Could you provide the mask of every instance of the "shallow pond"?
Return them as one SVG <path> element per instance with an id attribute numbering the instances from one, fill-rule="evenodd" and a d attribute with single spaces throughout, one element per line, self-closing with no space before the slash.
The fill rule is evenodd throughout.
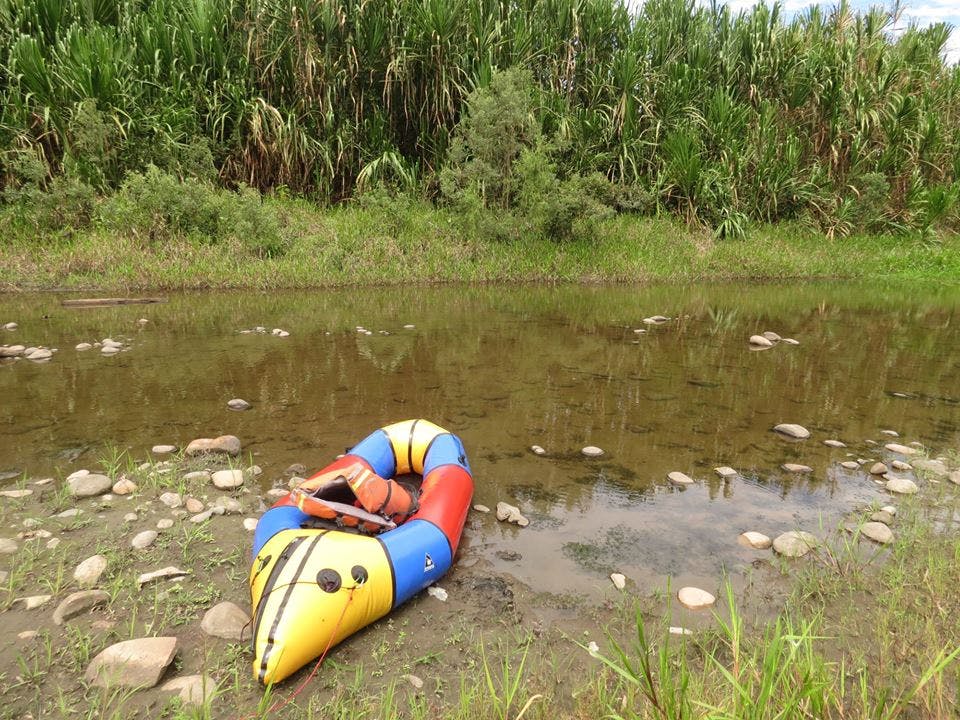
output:
<path id="1" fill-rule="evenodd" d="M 0 331 L 0 343 L 59 347 L 50 362 L 9 361 L 0 366 L 0 473 L 61 476 L 125 449 L 139 462 L 157 442 L 183 446 L 195 437 L 236 434 L 263 472 L 264 489 L 282 481 L 291 462 L 316 470 L 375 428 L 398 420 L 423 416 L 462 436 L 474 470 L 477 504 L 517 504 L 532 522 L 525 530 L 497 522 L 493 515 L 471 514 L 460 555 L 512 576 L 536 591 L 594 597 L 609 586 L 608 573 L 619 570 L 640 588 L 691 582 L 716 587 L 721 572 L 746 567 L 757 554 L 736 544 L 738 533 L 753 529 L 772 536 L 788 529 L 831 527 L 852 507 L 884 497 L 868 473 L 840 469 L 841 460 L 882 457 L 885 428 L 936 449 L 956 445 L 960 429 L 960 290 L 824 284 L 630 287 L 415 287 L 303 292 L 173 294 L 161 305 L 65 309 L 58 294 L 0 296 L 0 324 L 17 321 L 17 331 Z M 752 351 L 747 338 L 769 329 L 801 343 Z M 128 343 L 129 350 L 110 357 L 73 346 L 109 337 Z M 779 422 L 800 423 L 813 433 L 809 441 L 791 442 L 770 431 Z M 666 475 L 681 470 L 697 482 L 683 489 L 671 486 Z M 799 476 L 779 469 L 784 461 L 811 465 L 813 474 Z M 238 396 L 254 404 L 249 412 L 231 412 L 225 403 Z M 290 337 L 240 332 L 257 326 L 286 329 Z M 603 448 L 604 456 L 590 460 L 579 453 L 586 444 Z M 713 470 L 725 464 L 740 475 L 724 482 Z M 673 319 L 661 325 L 645 325 L 642 318 L 660 313 Z M 832 437 L 849 445 L 835 450 L 821 443 Z M 534 443 L 547 451 L 543 457 L 529 451 Z"/>

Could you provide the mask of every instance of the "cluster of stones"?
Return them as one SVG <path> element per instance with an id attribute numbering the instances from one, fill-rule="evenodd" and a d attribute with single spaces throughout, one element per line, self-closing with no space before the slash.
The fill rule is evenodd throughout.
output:
<path id="1" fill-rule="evenodd" d="M 273 328 L 272 330 L 268 330 L 265 326 L 257 326 L 250 329 L 244 329 L 239 331 L 239 334 L 269 334 L 278 337 L 288 337 L 291 333 L 281 328 Z"/>
<path id="2" fill-rule="evenodd" d="M 15 344 L 11 345 L 0 345 L 0 360 L 16 361 L 22 358 L 37 363 L 45 362 L 51 359 L 58 350 L 57 348 L 48 348 L 44 346 L 27 346 L 20 344 Z"/>
<path id="3" fill-rule="evenodd" d="M 107 356 L 114 355 L 118 353 L 127 351 L 131 348 L 129 345 L 108 337 L 92 343 L 86 342 L 81 342 L 75 346 L 75 350 L 82 352 L 95 348 L 99 348 L 102 355 Z"/>
<path id="4" fill-rule="evenodd" d="M 770 331 L 766 331 L 759 335 L 754 335 L 749 338 L 749 343 L 752 349 L 760 350 L 771 348 L 778 344 L 782 343 L 786 345 L 800 345 L 799 341 L 792 338 L 783 338 L 777 333 Z"/>

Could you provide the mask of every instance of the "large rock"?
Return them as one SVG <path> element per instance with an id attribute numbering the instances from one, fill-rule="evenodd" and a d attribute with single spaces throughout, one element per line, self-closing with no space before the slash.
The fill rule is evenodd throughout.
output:
<path id="1" fill-rule="evenodd" d="M 890 452 L 906 455 L 912 455 L 917 454 L 918 450 L 915 448 L 895 443 L 888 443 L 883 447 Z"/>
<path id="2" fill-rule="evenodd" d="M 890 543 L 893 539 L 893 534 L 887 524 L 882 522 L 872 521 L 864 524 L 861 529 L 861 533 L 868 538 L 878 543 L 883 544 Z"/>
<path id="3" fill-rule="evenodd" d="M 779 554 L 788 557 L 801 557 L 805 555 L 819 544 L 818 539 L 810 533 L 803 531 L 789 531 L 778 536 L 773 542 L 773 548 Z"/>
<path id="4" fill-rule="evenodd" d="M 90 473 L 85 475 L 68 479 L 67 483 L 70 494 L 76 498 L 92 497 L 104 494 L 111 490 L 113 483 L 109 477 L 99 474 Z"/>
<path id="5" fill-rule="evenodd" d="M 177 637 L 153 637 L 136 639 L 120 642 L 105 649 L 93 659 L 87 668 L 85 675 L 87 681 L 99 687 L 112 687 L 149 688 L 156 685 L 175 656 L 177 645 Z"/>
<path id="6" fill-rule="evenodd" d="M 25 355 L 26 359 L 34 361 L 47 360 L 52 358 L 53 354 L 51 350 L 46 348 L 37 348 L 32 352 Z"/>
<path id="7" fill-rule="evenodd" d="M 23 354 L 23 353 L 26 348 L 22 345 L 14 345 L 10 346 L 0 346 L 0 358 L 18 357 Z"/>
<path id="8" fill-rule="evenodd" d="M 92 587 L 96 585 L 104 571 L 106 570 L 108 562 L 106 557 L 98 554 L 90 557 L 80 563 L 76 568 L 73 575 L 74 580 L 82 587 Z"/>
<path id="9" fill-rule="evenodd" d="M 899 494 L 914 494 L 918 492 L 918 487 L 912 480 L 905 478 L 886 476 L 888 479 L 885 486 L 888 491 Z"/>
<path id="10" fill-rule="evenodd" d="M 185 455 L 190 456 L 195 456 L 209 453 L 212 454 L 224 454 L 232 456 L 236 456 L 240 454 L 241 450 L 241 443 L 238 437 L 230 435 L 224 435 L 213 439 L 203 438 L 194 440 L 188 445 L 185 451 Z"/>
<path id="11" fill-rule="evenodd" d="M 716 602 L 716 598 L 707 591 L 697 588 L 688 586 L 680 589 L 677 596 L 681 604 L 689 609 L 694 610 L 702 609 L 710 607 Z"/>
<path id="12" fill-rule="evenodd" d="M 66 620 L 86 612 L 96 606 L 108 603 L 110 599 L 110 594 L 103 590 L 85 590 L 76 592 L 68 596 L 58 605 L 53 614 L 53 621 L 55 625 L 62 625 Z"/>
<path id="13" fill-rule="evenodd" d="M 756 347 L 771 347 L 775 344 L 769 340 L 761 335 L 754 335 L 750 337 L 749 342 L 752 345 Z"/>
<path id="14" fill-rule="evenodd" d="M 782 423 L 775 426 L 773 429 L 776 432 L 789 437 L 797 439 L 806 439 L 810 437 L 810 431 L 800 425 L 791 423 Z"/>
<path id="15" fill-rule="evenodd" d="M 208 610 L 201 621 L 201 629 L 208 635 L 234 641 L 242 641 L 250 638 L 251 632 L 249 626 L 250 618 L 246 612 L 232 602 L 226 601 L 218 604 Z"/>
<path id="16" fill-rule="evenodd" d="M 767 536 L 761 533 L 753 531 L 748 531 L 743 533 L 737 538 L 740 545 L 754 549 L 769 549 L 772 545 L 772 540 Z"/>
<path id="17" fill-rule="evenodd" d="M 244 481 L 244 474 L 242 470 L 236 469 L 231 469 L 227 470 L 220 470 L 211 474 L 212 481 L 215 487 L 222 490 L 234 489 L 241 486 Z"/>

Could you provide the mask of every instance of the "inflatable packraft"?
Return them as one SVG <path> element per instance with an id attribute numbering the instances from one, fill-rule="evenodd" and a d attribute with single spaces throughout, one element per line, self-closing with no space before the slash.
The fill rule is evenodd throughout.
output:
<path id="1" fill-rule="evenodd" d="M 353 633 L 381 617 L 442 577 L 452 564 L 472 498 L 473 480 L 460 438 L 423 419 L 400 422 L 375 431 L 346 454 L 292 490 L 262 516 L 256 528 L 249 581 L 252 611 L 253 674 L 263 683 L 278 683 Z M 403 483 L 403 476 L 421 475 L 419 489 Z"/>

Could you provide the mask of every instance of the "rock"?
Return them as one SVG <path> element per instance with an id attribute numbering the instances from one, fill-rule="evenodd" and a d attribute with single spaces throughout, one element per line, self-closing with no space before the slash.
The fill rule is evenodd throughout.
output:
<path id="1" fill-rule="evenodd" d="M 228 401 L 227 405 L 229 409 L 237 411 L 243 411 L 248 410 L 252 408 L 251 404 L 245 400 L 239 398 L 235 398 Z"/>
<path id="2" fill-rule="evenodd" d="M 124 522 L 134 522 L 138 520 L 138 515 L 132 512 L 130 513 L 126 513 L 123 517 Z"/>
<path id="3" fill-rule="evenodd" d="M 916 448 L 894 443 L 888 443 L 883 447 L 890 452 L 908 456 L 911 455 L 917 454 L 918 450 Z"/>
<path id="4" fill-rule="evenodd" d="M 938 460 L 920 459 L 912 462 L 914 468 L 942 477 L 949 475 L 949 470 L 943 462 Z"/>
<path id="5" fill-rule="evenodd" d="M 889 505 L 881 507 L 881 511 L 886 512 L 892 516 L 896 516 L 897 510 L 895 506 Z"/>
<path id="6" fill-rule="evenodd" d="M 769 340 L 761 335 L 752 335 L 749 340 L 749 344 L 756 347 L 762 347 L 766 348 L 773 347 L 774 343 Z"/>
<path id="7" fill-rule="evenodd" d="M 761 334 L 764 338 L 773 343 L 780 342 L 782 338 L 777 333 L 770 331 L 766 331 Z"/>
<path id="8" fill-rule="evenodd" d="M 581 453 L 585 456 L 589 458 L 594 458 L 602 456 L 604 452 L 601 448 L 594 446 L 586 446 L 582 448 Z"/>
<path id="9" fill-rule="evenodd" d="M 169 578 L 181 578 L 189 574 L 189 571 L 182 570 L 173 566 L 169 566 L 158 570 L 142 574 L 138 578 L 138 586 L 141 587 L 157 580 Z"/>
<path id="10" fill-rule="evenodd" d="M 55 479 L 51 478 L 45 478 L 33 481 L 32 484 L 36 486 L 45 486 L 53 483 Z"/>
<path id="11" fill-rule="evenodd" d="M 401 679 L 409 683 L 414 689 L 419 690 L 423 688 L 424 684 L 423 680 L 417 676 L 412 674 L 406 674 L 401 676 Z"/>
<path id="12" fill-rule="evenodd" d="M 33 495 L 33 491 L 28 489 L 16 489 L 14 490 L 8 490 L 0 491 L 0 497 L 12 499 L 21 499 Z"/>
<path id="13" fill-rule="evenodd" d="M 11 346 L 0 346 L 0 358 L 20 357 L 26 349 L 24 345 L 13 345 Z"/>
<path id="14" fill-rule="evenodd" d="M 517 507 L 504 502 L 498 502 L 496 509 L 496 513 L 498 520 L 516 524 L 521 527 L 525 527 L 529 525 L 529 521 L 523 516 Z"/>
<path id="15" fill-rule="evenodd" d="M 473 507 L 474 510 L 481 513 L 490 513 L 490 508 L 484 505 L 480 504 L 475 504 Z"/>
<path id="16" fill-rule="evenodd" d="M 738 475 L 738 472 L 734 469 L 730 467 L 724 466 L 719 467 L 715 467 L 715 471 L 721 478 L 726 479 L 731 478 Z"/>
<path id="17" fill-rule="evenodd" d="M 877 521 L 873 521 L 862 524 L 861 530 L 861 534 L 874 541 L 881 544 L 887 544 L 893 540 L 893 534 L 887 524 Z"/>
<path id="18" fill-rule="evenodd" d="M 134 482 L 126 478 L 122 478 L 112 485 L 112 492 L 117 495 L 123 496 L 136 492 L 138 488 Z"/>
<path id="19" fill-rule="evenodd" d="M 76 351 L 85 351 L 90 349 L 93 347 L 90 343 L 82 342 L 75 346 Z"/>
<path id="20" fill-rule="evenodd" d="M 105 347 L 121 348 L 123 345 L 123 343 L 114 340 L 110 338 L 105 338 L 101 341 L 101 345 Z"/>
<path id="21" fill-rule="evenodd" d="M 76 498 L 93 497 L 109 492 L 113 484 L 112 480 L 108 477 L 104 475 L 92 473 L 71 479 L 68 478 L 67 484 L 71 496 Z"/>
<path id="22" fill-rule="evenodd" d="M 190 522 L 198 524 L 205 522 L 215 515 L 225 515 L 225 508 L 222 506 L 215 506 L 206 510 L 191 517 Z"/>
<path id="23" fill-rule="evenodd" d="M 623 574 L 619 573 L 611 573 L 610 578 L 617 590 L 623 590 L 626 585 L 626 578 Z"/>
<path id="24" fill-rule="evenodd" d="M 120 352 L 120 347 L 112 345 L 105 345 L 101 347 L 101 353 L 104 355 L 111 355 L 116 354 Z"/>
<path id="25" fill-rule="evenodd" d="M 828 439 L 823 441 L 823 444 L 835 448 L 843 448 L 847 447 L 846 444 L 841 441 L 834 439 Z"/>
<path id="26" fill-rule="evenodd" d="M 886 435 L 892 437 L 899 437 L 899 433 L 893 430 L 887 429 L 883 429 L 885 430 L 880 430 L 880 434 Z"/>
<path id="27" fill-rule="evenodd" d="M 775 426 L 773 429 L 776 432 L 789 437 L 797 439 L 806 439 L 810 437 L 810 432 L 805 428 L 797 424 L 786 423 L 782 423 Z"/>
<path id="28" fill-rule="evenodd" d="M 233 498 L 222 496 L 215 499 L 211 508 L 222 508 L 224 514 L 238 514 L 242 512 L 242 507 L 240 502 Z"/>
<path id="29" fill-rule="evenodd" d="M 196 471 L 185 474 L 182 478 L 183 481 L 188 482 L 192 482 L 196 481 L 203 484 L 209 483 L 211 481 L 212 477 L 211 473 L 207 471 Z"/>
<path id="30" fill-rule="evenodd" d="M 814 470 L 809 466 L 801 464 L 793 463 L 785 463 L 781 465 L 782 469 L 788 472 L 795 473 L 810 473 Z"/>
<path id="31" fill-rule="evenodd" d="M 53 621 L 55 625 L 62 625 L 66 620 L 88 611 L 94 607 L 108 603 L 110 599 L 110 594 L 103 590 L 84 590 L 70 594 L 58 605 L 53 614 Z"/>
<path id="32" fill-rule="evenodd" d="M 895 460 L 891 462 L 891 467 L 896 470 L 903 471 L 910 471 L 913 469 L 910 464 L 900 460 Z"/>
<path id="33" fill-rule="evenodd" d="M 272 500 L 276 500 L 289 494 L 288 491 L 282 488 L 272 488 L 265 493 L 268 498 Z"/>
<path id="34" fill-rule="evenodd" d="M 26 359 L 34 361 L 47 360 L 52 358 L 53 354 L 51 350 L 44 348 L 37 348 L 31 353 L 25 355 Z"/>
<path id="35" fill-rule="evenodd" d="M 159 444 L 161 445 L 156 445 L 151 448 L 151 452 L 158 455 L 169 454 L 177 452 L 177 446 L 168 444 Z"/>
<path id="36" fill-rule="evenodd" d="M 163 518 L 158 521 L 156 526 L 158 530 L 165 530 L 173 527 L 174 523 L 173 519 L 167 518 Z"/>
<path id="37" fill-rule="evenodd" d="M 670 626 L 668 629 L 669 634 L 673 635 L 684 636 L 692 636 L 693 632 L 689 629 L 677 626 Z"/>
<path id="38" fill-rule="evenodd" d="M 137 324 L 141 325 L 145 325 L 149 323 L 149 320 L 145 318 L 141 318 L 137 320 Z"/>
<path id="39" fill-rule="evenodd" d="M 796 346 L 800 344 L 796 339 L 790 338 L 782 338 L 782 343 L 789 345 Z"/>
<path id="40" fill-rule="evenodd" d="M 165 492 L 159 496 L 159 499 L 162 504 L 171 509 L 179 507 L 183 504 L 183 500 L 179 494 L 172 492 Z"/>
<path id="41" fill-rule="evenodd" d="M 191 497 L 186 499 L 184 506 L 187 512 L 193 514 L 201 512 L 204 510 L 204 504 L 199 500 Z"/>
<path id="42" fill-rule="evenodd" d="M 243 519 L 243 525 L 244 529 L 250 532 L 254 532 L 258 524 L 258 518 L 249 517 Z"/>
<path id="43" fill-rule="evenodd" d="M 234 469 L 222 470 L 212 473 L 211 479 L 215 487 L 222 490 L 233 489 L 241 486 L 244 481 L 244 475 L 243 471 Z"/>
<path id="44" fill-rule="evenodd" d="M 747 531 L 738 536 L 738 542 L 740 545 L 754 549 L 767 549 L 773 545 L 771 538 L 761 533 L 753 531 Z"/>
<path id="45" fill-rule="evenodd" d="M 18 549 L 17 543 L 13 540 L 5 538 L 0 538 L 0 555 L 8 555 L 16 553 Z"/>
<path id="46" fill-rule="evenodd" d="M 888 480 L 885 485 L 886 489 L 891 492 L 899 494 L 913 494 L 918 492 L 918 486 L 911 480 L 904 478 L 886 476 Z"/>
<path id="47" fill-rule="evenodd" d="M 258 465 L 252 465 L 244 470 L 244 475 L 248 478 L 255 478 L 260 476 L 263 472 L 262 468 Z"/>
<path id="48" fill-rule="evenodd" d="M 414 329 L 416 326 L 413 324 L 405 324 L 404 326 L 403 324 L 403 329 Z"/>
<path id="49" fill-rule="evenodd" d="M 172 679 L 162 685 L 159 691 L 177 693 L 184 706 L 202 706 L 212 701 L 216 694 L 217 684 L 213 679 L 204 674 L 195 674 Z"/>
<path id="50" fill-rule="evenodd" d="M 540 456 L 545 455 L 546 451 L 541 446 L 537 445 L 533 445 L 530 449 L 534 454 Z"/>
<path id="51" fill-rule="evenodd" d="M 293 463 L 284 471 L 284 475 L 291 476 L 304 476 L 307 472 L 307 468 L 303 464 L 297 463 Z"/>
<path id="52" fill-rule="evenodd" d="M 448 594 L 446 590 L 435 585 L 427 588 L 427 593 L 432 597 L 444 603 L 448 598 Z"/>
<path id="53" fill-rule="evenodd" d="M 249 615 L 234 603 L 226 601 L 213 606 L 206 612 L 201 622 L 201 629 L 208 635 L 234 641 L 250 640 L 251 632 L 248 626 L 250 619 Z"/>
<path id="54" fill-rule="evenodd" d="M 23 642 L 28 642 L 34 639 L 39 635 L 39 631 L 35 630 L 28 630 L 17 633 L 17 639 Z"/>
<path id="55" fill-rule="evenodd" d="M 678 599 L 683 606 L 692 610 L 697 610 L 707 608 L 713 606 L 716 601 L 715 597 L 707 591 L 697 588 L 688 586 L 680 589 L 677 595 Z"/>
<path id="56" fill-rule="evenodd" d="M 74 580 L 82 587 L 92 587 L 96 585 L 107 566 L 108 562 L 105 556 L 97 554 L 88 558 L 80 563 L 76 568 L 73 575 Z"/>
<path id="57" fill-rule="evenodd" d="M 32 610 L 41 607 L 47 603 L 53 596 L 48 594 L 42 595 L 28 596 L 17 598 L 12 601 L 12 604 L 21 606 L 26 610 Z"/>
<path id="58" fill-rule="evenodd" d="M 677 471 L 674 471 L 669 473 L 667 477 L 672 484 L 680 486 L 686 486 L 694 483 L 693 479 L 681 472 Z"/>
<path id="59" fill-rule="evenodd" d="M 146 530 L 137 534 L 131 541 L 131 545 L 134 549 L 143 550 L 152 545 L 158 537 L 157 531 L 153 530 Z"/>
<path id="60" fill-rule="evenodd" d="M 957 470 L 950 473 L 948 477 L 949 477 L 950 482 L 956 485 L 960 485 L 960 470 Z"/>
<path id="61" fill-rule="evenodd" d="M 853 461 L 844 461 L 839 464 L 844 468 L 850 470 L 857 470 L 861 466 L 857 462 Z"/>
<path id="62" fill-rule="evenodd" d="M 801 557 L 805 555 L 819 544 L 818 539 L 810 533 L 803 531 L 789 531 L 778 536 L 773 542 L 773 548 L 779 554 L 788 557 Z"/>
<path id="63" fill-rule="evenodd" d="M 888 468 L 885 464 L 881 462 L 876 462 L 869 470 L 870 474 L 877 475 L 883 475 L 888 472 Z"/>
<path id="64" fill-rule="evenodd" d="M 873 513 L 870 518 L 872 522 L 878 523 L 882 523 L 889 526 L 893 521 L 893 517 L 890 513 L 883 510 Z"/>
<path id="65" fill-rule="evenodd" d="M 15 330 L 19 327 L 17 322 L 8 322 L 4 325 L 4 329 L 10 331 Z"/>
<path id="66" fill-rule="evenodd" d="M 304 477 L 294 476 L 289 479 L 287 484 L 289 489 L 293 489 L 297 487 L 305 481 Z"/>
<path id="67" fill-rule="evenodd" d="M 70 508 L 53 516 L 54 518 L 59 519 L 67 520 L 75 518 L 84 513 L 80 508 Z"/>
<path id="68" fill-rule="evenodd" d="M 154 637 L 152 638 L 141 638 L 120 642 L 105 649 L 93 659 L 87 668 L 85 675 L 87 681 L 99 687 L 111 687 L 120 686 L 134 688 L 149 688 L 155 686 L 174 657 L 177 646 L 177 637 Z"/>
<path id="69" fill-rule="evenodd" d="M 197 439 L 190 442 L 185 451 L 185 455 L 191 457 L 208 453 L 213 454 L 224 454 L 232 456 L 236 456 L 240 454 L 241 450 L 241 442 L 237 437 L 230 435 L 224 435 L 213 439 L 203 438 Z"/>

